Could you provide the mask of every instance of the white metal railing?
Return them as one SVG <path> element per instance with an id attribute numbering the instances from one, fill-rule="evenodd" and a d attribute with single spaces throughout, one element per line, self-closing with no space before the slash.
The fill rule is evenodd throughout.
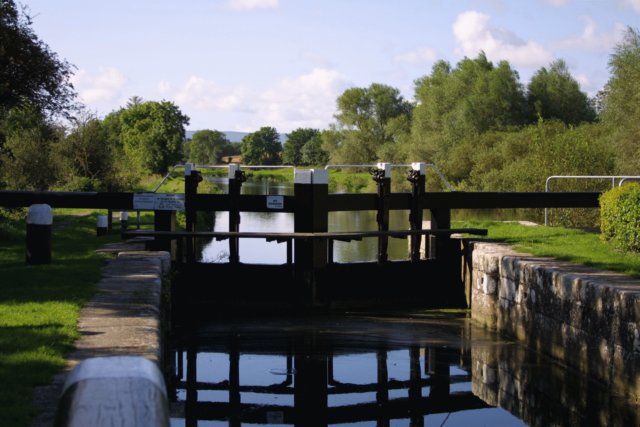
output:
<path id="1" fill-rule="evenodd" d="M 545 192 L 549 192 L 549 185 L 551 181 L 556 180 L 566 179 L 571 180 L 611 180 L 611 188 L 616 187 L 616 180 L 618 180 L 618 185 L 620 186 L 627 180 L 640 180 L 640 176 L 616 175 L 556 175 L 547 177 L 545 184 Z M 548 225 L 548 208 L 545 208 L 544 218 L 545 222 L 545 226 Z"/>

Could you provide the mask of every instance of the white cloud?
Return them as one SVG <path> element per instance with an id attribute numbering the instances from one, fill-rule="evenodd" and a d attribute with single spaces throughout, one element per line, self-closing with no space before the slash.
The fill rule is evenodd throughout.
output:
<path id="1" fill-rule="evenodd" d="M 436 59 L 436 53 L 435 49 L 429 48 L 420 48 L 415 50 L 401 54 L 395 57 L 395 60 L 399 62 L 404 62 L 412 64 L 422 64 L 431 62 Z"/>
<path id="2" fill-rule="evenodd" d="M 239 110 L 245 98 L 245 91 L 241 88 L 224 88 L 213 82 L 197 76 L 191 76 L 180 90 L 176 93 L 175 98 L 176 102 L 186 107 L 191 107 L 198 110 L 227 111 Z"/>
<path id="3" fill-rule="evenodd" d="M 293 78 L 280 81 L 272 88 L 264 92 L 260 97 L 259 115 L 258 119 L 261 123 L 255 123 L 256 126 L 277 125 L 279 131 L 286 132 L 302 127 L 325 128 L 332 120 L 336 108 L 335 103 L 337 99 L 349 85 L 345 77 L 334 70 L 323 68 L 315 68 L 310 73 Z"/>
<path id="4" fill-rule="evenodd" d="M 548 64 L 553 58 L 552 54 L 541 45 L 533 41 L 524 42 L 513 33 L 505 29 L 492 28 L 488 26 L 490 18 L 488 15 L 474 11 L 468 11 L 458 15 L 453 27 L 454 35 L 461 51 L 465 56 L 474 57 L 478 55 L 480 51 L 484 51 L 488 58 L 493 61 L 506 60 L 515 66 L 536 67 Z"/>
<path id="5" fill-rule="evenodd" d="M 640 12 L 640 0 L 623 0 L 622 3 L 624 6 L 628 6 L 634 9 L 639 12 Z"/>
<path id="6" fill-rule="evenodd" d="M 94 75 L 90 74 L 87 70 L 81 69 L 71 78 L 71 82 L 77 90 L 80 97 L 83 102 L 88 104 L 98 102 L 111 101 L 120 95 L 120 92 L 126 82 L 126 79 L 123 73 L 115 67 L 100 67 L 99 72 Z"/>
<path id="7" fill-rule="evenodd" d="M 591 51 L 596 52 L 609 52 L 621 39 L 625 30 L 625 26 L 619 23 L 615 25 L 613 29 L 609 32 L 598 32 L 596 23 L 592 17 L 584 16 L 580 18 L 584 24 L 584 28 L 581 34 L 558 41 L 554 45 L 554 49 Z"/>
<path id="8" fill-rule="evenodd" d="M 270 9 L 277 8 L 279 5 L 279 0 L 229 0 L 228 4 L 231 9 L 238 10 Z"/>
<path id="9" fill-rule="evenodd" d="M 262 90 L 242 87 L 231 88 L 222 86 L 212 81 L 196 76 L 191 76 L 173 97 L 174 101 L 191 116 L 215 116 L 214 112 L 221 116 L 240 118 L 241 126 L 233 125 L 226 126 L 238 130 L 257 129 L 263 126 L 273 126 L 280 132 L 289 132 L 300 127 L 325 128 L 332 121 L 337 97 L 351 84 L 337 71 L 325 68 L 315 68 L 311 72 L 297 77 L 276 82 L 270 88 Z"/>

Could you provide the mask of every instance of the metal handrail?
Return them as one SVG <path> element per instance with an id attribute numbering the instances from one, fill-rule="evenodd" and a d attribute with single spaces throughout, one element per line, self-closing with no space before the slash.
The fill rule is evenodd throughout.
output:
<path id="1" fill-rule="evenodd" d="M 554 175 L 546 178 L 545 184 L 545 192 L 549 192 L 549 184 L 552 180 L 563 179 L 598 179 L 605 180 L 603 179 L 611 180 L 611 184 L 612 188 L 616 186 L 616 179 L 620 180 L 618 184 L 620 187 L 624 181 L 630 179 L 640 180 L 640 176 L 616 175 Z M 544 221 L 545 226 L 548 225 L 548 208 L 545 208 L 544 218 L 545 222 Z"/>

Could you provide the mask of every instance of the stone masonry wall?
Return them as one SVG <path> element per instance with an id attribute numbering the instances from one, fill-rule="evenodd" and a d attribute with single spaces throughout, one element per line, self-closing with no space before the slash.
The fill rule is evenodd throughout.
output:
<path id="1" fill-rule="evenodd" d="M 548 354 L 604 384 L 616 395 L 640 404 L 640 281 L 623 275 L 515 252 L 509 246 L 483 242 L 470 242 L 466 265 L 471 265 L 471 273 L 467 274 L 471 295 L 471 312 L 473 320 L 507 335 L 516 337 L 535 350 Z"/>

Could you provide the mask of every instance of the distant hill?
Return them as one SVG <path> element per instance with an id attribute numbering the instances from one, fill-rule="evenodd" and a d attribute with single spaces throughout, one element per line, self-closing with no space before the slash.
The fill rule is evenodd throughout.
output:
<path id="1" fill-rule="evenodd" d="M 249 134 L 249 132 L 227 131 L 222 131 L 226 136 L 229 141 L 233 143 L 237 142 L 241 142 L 244 137 Z M 191 139 L 193 134 L 197 131 L 186 130 L 185 134 L 187 139 Z M 287 139 L 287 135 L 283 133 L 279 133 L 281 143 L 284 143 Z"/>

